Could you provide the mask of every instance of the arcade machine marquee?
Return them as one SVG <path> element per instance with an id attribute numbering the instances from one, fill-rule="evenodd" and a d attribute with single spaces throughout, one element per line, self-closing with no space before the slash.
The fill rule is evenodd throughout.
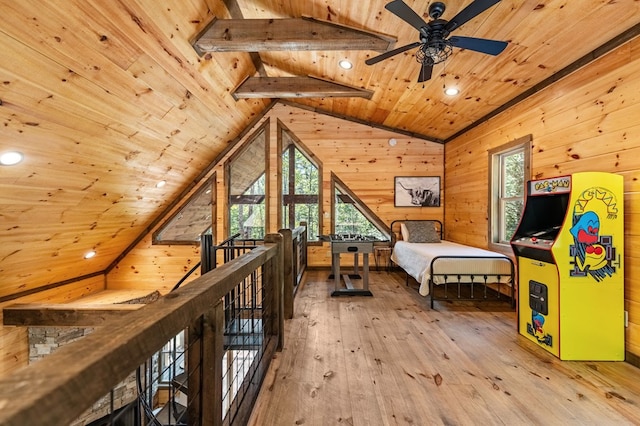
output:
<path id="1" fill-rule="evenodd" d="M 518 327 L 521 334 L 563 360 L 624 360 L 624 288 L 623 257 L 624 241 L 623 180 L 621 176 L 609 173 L 587 172 L 528 182 L 526 203 L 520 223 L 511 241 L 518 266 Z"/>

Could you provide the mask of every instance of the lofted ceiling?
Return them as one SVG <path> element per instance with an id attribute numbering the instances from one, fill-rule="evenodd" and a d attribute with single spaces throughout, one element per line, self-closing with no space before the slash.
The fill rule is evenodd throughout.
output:
<path id="1" fill-rule="evenodd" d="M 386 0 L 189 0 L 84 0 L 28 1 L 0 0 L 0 153 L 16 148 L 27 156 L 21 165 L 0 168 L 0 298 L 106 270 L 177 198 L 195 185 L 200 176 L 274 100 L 251 95 L 258 89 L 236 90 L 255 77 L 270 77 L 274 88 L 287 77 L 311 77 L 323 84 L 287 80 L 295 103 L 329 113 L 444 142 L 508 103 L 533 91 L 564 69 L 619 36 L 635 35 L 640 19 L 640 2 L 633 0 L 504 0 L 456 30 L 455 35 L 509 41 L 506 51 L 495 57 L 457 48 L 445 63 L 434 66 L 432 79 L 417 84 L 419 66 L 414 57 L 415 49 L 368 67 L 364 61 L 381 53 L 373 50 L 295 50 L 248 52 L 209 52 L 198 55 L 191 42 L 215 19 L 261 19 L 312 18 L 397 40 L 393 48 L 417 41 L 417 31 L 384 8 Z M 450 19 L 469 4 L 471 0 L 448 0 L 443 18 Z M 407 4 L 426 20 L 429 1 L 406 0 Z M 87 249 L 97 249 L 99 256 L 77 268 Z M 443 87 L 454 84 L 462 91 L 457 97 L 444 96 Z M 341 59 L 348 59 L 355 65 L 348 71 L 336 66 Z M 323 83 L 356 89 L 354 96 Z M 169 182 L 162 188 L 155 188 L 160 179 Z M 316 90 L 310 97 L 300 95 Z"/>

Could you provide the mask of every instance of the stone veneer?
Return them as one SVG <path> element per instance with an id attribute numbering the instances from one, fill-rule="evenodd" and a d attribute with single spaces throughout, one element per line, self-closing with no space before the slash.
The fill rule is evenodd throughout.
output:
<path id="1" fill-rule="evenodd" d="M 59 348 L 85 337 L 94 331 L 95 327 L 29 327 L 28 337 L 29 341 L 29 364 L 35 362 L 53 353 Z M 136 376 L 135 371 L 113 389 L 114 409 L 116 410 L 132 402 L 137 396 Z M 110 393 L 99 400 L 74 422 L 70 426 L 82 426 L 108 415 L 110 411 Z M 160 294 L 156 291 L 147 296 L 126 301 L 121 303 L 137 304 L 150 303 L 160 298 Z"/>

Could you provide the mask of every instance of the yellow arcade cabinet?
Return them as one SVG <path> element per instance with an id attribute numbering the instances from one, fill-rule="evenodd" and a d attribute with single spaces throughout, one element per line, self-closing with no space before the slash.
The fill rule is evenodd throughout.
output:
<path id="1" fill-rule="evenodd" d="M 585 172 L 565 176 L 529 181 L 527 185 L 527 196 L 521 220 L 511 242 L 518 265 L 518 329 L 522 335 L 563 360 L 624 360 L 624 272 L 623 268 L 624 234 L 623 179 L 621 175 L 599 172 Z"/>

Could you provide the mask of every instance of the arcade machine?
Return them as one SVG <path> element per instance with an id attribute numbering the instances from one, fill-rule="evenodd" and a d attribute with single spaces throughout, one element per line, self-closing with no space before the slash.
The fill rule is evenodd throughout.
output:
<path id="1" fill-rule="evenodd" d="M 521 334 L 563 360 L 624 360 L 624 287 L 623 256 L 624 244 L 623 177 L 615 174 L 596 172 L 586 172 L 553 178 L 529 181 L 527 185 L 527 197 L 522 217 L 511 242 L 518 265 L 518 327 Z"/>

